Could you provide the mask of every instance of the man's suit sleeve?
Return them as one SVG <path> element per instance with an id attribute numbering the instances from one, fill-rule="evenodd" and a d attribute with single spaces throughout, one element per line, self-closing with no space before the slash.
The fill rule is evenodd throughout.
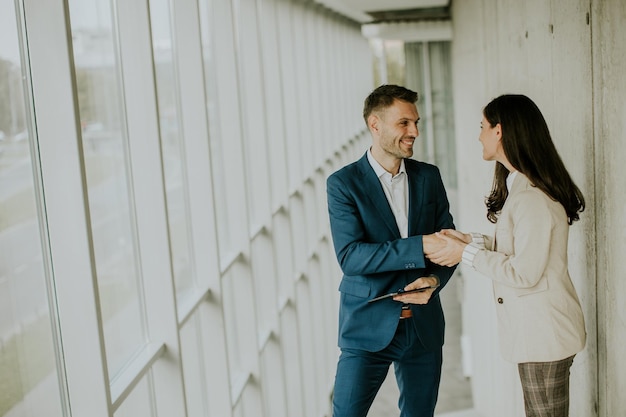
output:
<path id="1" fill-rule="evenodd" d="M 436 167 L 437 174 L 435 191 L 437 198 L 436 230 L 439 231 L 443 229 L 455 229 L 452 216 L 451 217 L 449 203 L 446 191 L 439 171 Z M 427 260 L 427 267 L 426 272 L 437 276 L 440 281 L 440 286 L 437 292 L 439 292 L 446 285 L 456 268 L 456 266 L 450 267 L 441 266 L 433 263 Z"/>
<path id="2" fill-rule="evenodd" d="M 340 176 L 335 174 L 330 176 L 327 181 L 328 208 L 334 247 L 340 267 L 345 275 L 368 275 L 392 271 L 397 271 L 409 269 L 422 269 L 426 267 L 426 263 L 422 250 L 422 236 L 415 236 L 403 239 L 399 238 L 388 239 L 393 234 L 387 231 L 387 238 L 382 241 L 368 242 L 365 226 L 365 220 L 379 224 L 375 217 L 379 214 L 372 208 L 368 210 L 369 219 L 364 219 L 364 214 L 366 202 L 362 201 L 357 202 L 348 185 L 342 180 Z"/>

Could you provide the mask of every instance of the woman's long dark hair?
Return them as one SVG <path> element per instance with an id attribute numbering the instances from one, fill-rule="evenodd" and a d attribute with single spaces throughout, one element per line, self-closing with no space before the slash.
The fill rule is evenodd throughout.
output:
<path id="1" fill-rule="evenodd" d="M 544 118 L 536 104 L 529 98 L 523 95 L 503 95 L 491 101 L 483 110 L 483 115 L 492 127 L 501 124 L 503 152 L 512 166 L 527 177 L 530 182 L 564 207 L 570 225 L 579 219 L 579 213 L 585 209 L 585 201 L 582 193 L 572 180 L 555 147 Z M 495 223 L 508 195 L 506 180 L 509 173 L 505 166 L 498 162 L 495 167 L 494 178 L 491 194 L 486 198 L 487 216 L 490 222 Z"/>

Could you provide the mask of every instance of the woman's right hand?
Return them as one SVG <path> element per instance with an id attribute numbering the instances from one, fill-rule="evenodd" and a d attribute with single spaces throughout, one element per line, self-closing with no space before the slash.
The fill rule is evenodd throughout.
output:
<path id="1" fill-rule="evenodd" d="M 469 234 L 464 233 L 454 229 L 442 229 L 439 233 L 452 237 L 456 238 L 468 244 L 472 242 L 472 236 Z"/>
<path id="2" fill-rule="evenodd" d="M 472 239 L 471 234 L 466 234 L 450 229 L 444 229 L 434 235 L 446 242 L 444 247 L 432 253 L 427 253 L 426 255 L 429 260 L 439 265 L 450 267 L 456 265 L 461 261 L 463 252 L 467 244 L 471 243 Z"/>

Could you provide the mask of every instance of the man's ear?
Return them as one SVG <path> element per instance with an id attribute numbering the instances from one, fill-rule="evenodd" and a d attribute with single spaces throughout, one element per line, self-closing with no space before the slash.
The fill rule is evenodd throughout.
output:
<path id="1" fill-rule="evenodd" d="M 380 120 L 378 116 L 373 113 L 368 116 L 367 122 L 369 130 L 373 133 L 375 132 L 378 133 L 379 129 L 379 124 Z"/>

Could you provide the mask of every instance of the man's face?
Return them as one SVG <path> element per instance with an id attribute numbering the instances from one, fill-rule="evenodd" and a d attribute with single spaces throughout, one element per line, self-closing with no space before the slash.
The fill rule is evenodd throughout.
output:
<path id="1" fill-rule="evenodd" d="M 413 145 L 416 138 L 419 134 L 417 123 L 419 120 L 419 115 L 415 104 L 399 100 L 395 100 L 391 106 L 382 111 L 377 113 L 375 122 L 374 146 L 377 146 L 386 154 L 397 159 L 410 158 L 413 154 Z"/>

